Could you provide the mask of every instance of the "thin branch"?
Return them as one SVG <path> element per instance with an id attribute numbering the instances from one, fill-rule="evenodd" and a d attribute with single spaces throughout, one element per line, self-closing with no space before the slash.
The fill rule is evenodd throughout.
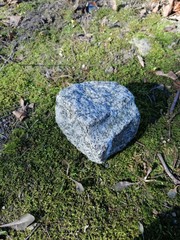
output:
<path id="1" fill-rule="evenodd" d="M 180 180 L 179 180 L 176 178 L 174 176 L 170 171 L 165 162 L 161 154 L 159 152 L 157 155 L 166 173 L 173 182 L 175 185 L 180 185 Z"/>
<path id="2" fill-rule="evenodd" d="M 178 111 L 178 112 L 173 114 L 169 120 L 170 123 L 179 113 L 180 115 L 180 111 Z"/>
<path id="3" fill-rule="evenodd" d="M 180 114 L 180 111 L 177 112 L 173 114 L 174 113 L 171 114 L 169 119 L 168 122 L 168 138 L 171 139 L 171 130 L 172 124 L 171 123 L 175 117 L 179 114 Z"/>
<path id="4" fill-rule="evenodd" d="M 175 168 L 177 168 L 180 164 L 180 159 L 178 158 L 174 161 L 173 166 Z"/>
<path id="5" fill-rule="evenodd" d="M 174 159 L 173 166 L 173 168 L 177 168 L 179 166 L 180 162 L 180 157 L 179 152 L 177 147 L 175 145 L 175 150 L 174 150 L 176 157 L 176 159 Z"/>
<path id="6" fill-rule="evenodd" d="M 170 110 L 169 114 L 170 113 L 171 116 L 173 112 L 175 107 L 180 95 L 180 90 L 177 90 L 177 92 L 174 98 L 173 102 L 171 106 Z"/>
<path id="7" fill-rule="evenodd" d="M 152 171 L 152 169 L 153 168 L 149 167 L 146 175 L 144 178 L 144 182 L 145 180 L 146 182 L 148 177 Z"/>

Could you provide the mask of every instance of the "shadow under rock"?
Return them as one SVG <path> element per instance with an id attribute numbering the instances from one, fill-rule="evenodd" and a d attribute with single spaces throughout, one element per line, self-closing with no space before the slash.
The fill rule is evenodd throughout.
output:
<path id="1" fill-rule="evenodd" d="M 145 225 L 144 228 L 144 237 L 141 235 L 137 236 L 139 237 L 134 238 L 134 240 L 143 240 L 141 239 L 148 240 L 166 240 L 164 239 L 171 240 L 179 240 L 180 238 L 180 208 L 179 206 L 175 206 L 175 207 L 168 211 L 163 212 L 158 214 L 154 222 L 150 225 L 146 227 Z"/>
<path id="2" fill-rule="evenodd" d="M 170 95 L 169 91 L 167 89 L 164 85 L 155 83 L 143 83 L 132 82 L 125 86 L 132 92 L 132 93 L 135 97 L 135 101 L 140 113 L 141 117 L 140 125 L 139 128 L 138 132 L 136 136 L 136 140 L 142 136 L 146 130 L 147 126 L 156 123 L 160 117 L 164 114 L 168 112 L 168 102 L 167 102 Z"/>

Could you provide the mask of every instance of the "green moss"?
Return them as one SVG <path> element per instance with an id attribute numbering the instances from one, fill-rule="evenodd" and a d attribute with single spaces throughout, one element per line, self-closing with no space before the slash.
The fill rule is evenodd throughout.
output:
<path id="1" fill-rule="evenodd" d="M 0 72 L 0 110 L 3 115 L 17 107 L 21 95 L 30 102 L 35 102 L 35 111 L 13 131 L 0 157 L 0 187 L 1 191 L 0 200 L 1 222 L 9 222 L 28 212 L 33 214 L 41 225 L 32 235 L 31 239 L 120 239 L 124 240 L 141 239 L 138 222 L 144 223 L 145 231 L 145 239 L 178 239 L 178 229 L 176 225 L 166 224 L 160 217 L 162 213 L 166 212 L 170 215 L 179 204 L 179 195 L 173 200 L 167 197 L 167 192 L 174 186 L 163 172 L 163 168 L 156 156 L 157 152 L 163 152 L 169 166 L 173 167 L 173 161 L 177 158 L 179 139 L 179 115 L 175 116 L 171 124 L 171 136 L 169 141 L 169 129 L 167 113 L 173 99 L 173 94 L 168 97 L 162 90 L 155 90 L 152 97 L 152 89 L 156 83 L 167 86 L 171 85 L 171 80 L 155 75 L 154 68 L 160 68 L 165 72 L 178 70 L 177 48 L 168 48 L 171 43 L 177 40 L 177 33 L 164 33 L 165 22 L 161 21 L 161 17 L 154 14 L 140 21 L 136 11 L 128 9 L 121 10 L 116 13 L 109 9 L 101 9 L 93 13 L 93 20 L 83 27 L 88 35 L 87 37 L 82 28 L 82 23 L 73 20 L 73 13 L 69 10 L 65 11 L 62 19 L 65 23 L 61 31 L 53 25 L 36 31 L 31 39 L 27 41 L 22 41 L 15 54 L 14 62 L 10 62 L 3 67 Z M 141 124 L 135 140 L 123 151 L 110 158 L 108 162 L 109 168 L 91 162 L 73 146 L 68 141 L 59 129 L 55 121 L 55 97 L 59 90 L 63 88 L 65 83 L 74 83 L 88 80 L 111 80 L 127 86 L 134 94 L 136 102 L 141 114 Z M 138 61 L 136 55 L 126 61 L 122 61 L 124 57 L 122 50 L 128 52 L 131 48 L 130 40 L 134 37 L 148 38 L 152 47 L 150 52 L 144 59 L 146 64 L 143 69 Z M 113 191 L 112 186 L 119 181 L 142 182 L 117 193 Z M 69 176 L 83 184 L 85 191 L 81 194 L 76 193 L 75 184 L 66 176 L 67 162 L 70 166 Z M 18 11 L 25 15 L 26 11 L 37 8 L 36 2 L 19 4 Z M 31 232 L 27 230 L 24 232 L 8 231 L 12 239 L 25 239 Z M 119 21 L 123 26 L 119 28 L 111 28 L 107 25 L 102 26 L 101 21 L 105 17 L 112 23 Z M 146 173 L 148 166 L 154 169 L 149 177 L 158 181 L 146 183 L 142 181 Z M 52 71 L 52 76 L 47 79 L 47 71 Z M 107 73 L 107 69 L 112 66 L 114 71 Z M 179 102 L 174 110 L 178 113 Z"/>

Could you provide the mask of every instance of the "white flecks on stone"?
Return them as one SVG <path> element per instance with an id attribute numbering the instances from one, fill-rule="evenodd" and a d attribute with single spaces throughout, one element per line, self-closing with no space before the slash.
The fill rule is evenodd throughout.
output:
<path id="1" fill-rule="evenodd" d="M 55 109 L 56 113 L 56 121 L 63 133 L 66 135 L 67 139 L 92 161 L 98 163 L 102 163 L 113 154 L 121 150 L 130 142 L 137 132 L 140 121 L 140 115 L 134 101 L 134 97 L 128 89 L 115 82 L 103 81 L 92 81 L 78 84 L 74 84 L 60 91 L 56 99 L 56 105 Z"/>

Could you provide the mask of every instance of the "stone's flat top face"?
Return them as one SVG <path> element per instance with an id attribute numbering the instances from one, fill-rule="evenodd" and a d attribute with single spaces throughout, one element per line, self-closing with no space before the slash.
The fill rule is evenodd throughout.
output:
<path id="1" fill-rule="evenodd" d="M 132 94 L 124 87 L 115 82 L 108 82 L 102 81 L 104 82 L 91 81 L 93 82 L 87 82 L 79 84 L 75 84 L 67 88 L 63 89 L 57 97 L 57 103 L 62 102 L 65 107 L 66 105 L 66 110 L 70 112 L 74 116 L 78 116 L 79 122 L 84 122 L 88 125 L 103 121 L 103 119 L 107 118 L 112 112 L 115 113 L 119 109 L 128 104 L 134 98 Z M 58 101 L 58 98 L 61 98 L 61 101 Z"/>

